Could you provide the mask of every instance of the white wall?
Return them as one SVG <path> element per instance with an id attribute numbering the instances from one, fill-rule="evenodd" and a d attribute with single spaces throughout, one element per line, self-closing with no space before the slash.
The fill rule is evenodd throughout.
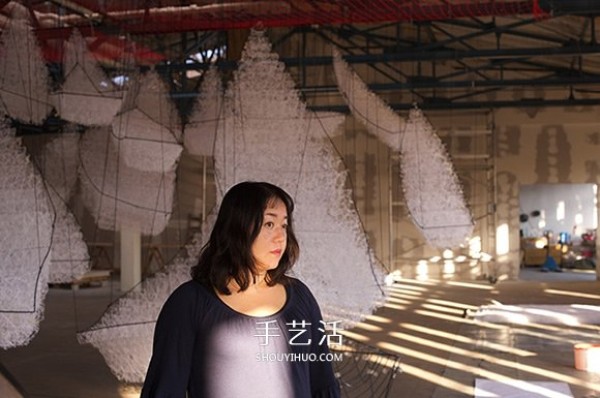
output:
<path id="1" fill-rule="evenodd" d="M 532 184 L 520 186 L 520 213 L 530 215 L 535 209 L 542 213 L 537 217 L 529 217 L 528 221 L 520 224 L 525 237 L 543 236 L 544 231 L 551 231 L 556 239 L 561 231 L 571 234 L 573 239 L 577 238 L 588 229 L 595 229 L 597 224 L 596 203 L 596 184 Z"/>
<path id="2" fill-rule="evenodd" d="M 600 184 L 600 130 L 598 122 L 600 118 L 600 107 L 572 107 L 563 109 L 557 108 L 537 109 L 533 112 L 522 109 L 504 109 L 495 111 L 496 153 L 497 210 L 496 214 L 497 226 L 506 225 L 508 233 L 506 237 L 508 248 L 505 254 L 496 253 L 496 274 L 505 275 L 510 278 L 518 278 L 520 262 L 519 217 L 520 212 L 519 193 L 522 187 L 532 184 Z M 600 267 L 596 272 L 600 280 Z"/>

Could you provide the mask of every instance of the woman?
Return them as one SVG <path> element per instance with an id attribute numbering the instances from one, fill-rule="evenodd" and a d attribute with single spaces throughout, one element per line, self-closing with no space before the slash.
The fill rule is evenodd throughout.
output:
<path id="1" fill-rule="evenodd" d="M 174 291 L 163 306 L 156 324 L 152 357 L 141 396 L 157 398 L 178 397 L 202 398 L 253 397 L 282 398 L 339 397 L 339 388 L 327 355 L 329 351 L 323 335 L 324 329 L 318 304 L 308 288 L 299 280 L 286 275 L 298 257 L 299 249 L 292 227 L 293 201 L 287 193 L 277 186 L 263 182 L 243 182 L 231 188 L 223 198 L 217 218 L 208 242 L 203 249 L 198 263 L 192 270 L 192 280 L 183 284 Z"/>

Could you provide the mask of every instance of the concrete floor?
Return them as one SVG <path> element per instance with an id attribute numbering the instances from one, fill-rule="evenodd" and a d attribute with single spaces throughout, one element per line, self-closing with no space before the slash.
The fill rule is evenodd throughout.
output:
<path id="1" fill-rule="evenodd" d="M 579 342 L 600 343 L 600 324 L 576 326 L 531 324 L 527 325 L 478 323 L 465 314 L 465 310 L 472 311 L 495 300 L 504 304 L 583 304 L 600 306 L 600 284 L 591 272 L 540 273 L 537 269 L 524 269 L 520 281 L 504 281 L 493 285 L 483 281 L 469 282 L 427 280 L 401 280 L 391 287 L 390 299 L 377 312 L 353 329 L 345 332 L 347 336 L 399 356 L 402 370 L 392 381 L 389 397 L 445 398 L 474 396 L 475 378 L 500 380 L 557 381 L 568 383 L 574 397 L 589 398 L 600 397 L 600 374 L 574 369 L 573 344 Z M 99 352 L 90 346 L 77 344 L 75 332 L 93 324 L 111 301 L 118 297 L 118 283 L 114 281 L 101 287 L 90 287 L 72 291 L 68 289 L 52 288 L 47 296 L 45 317 L 39 333 L 28 346 L 0 352 L 0 363 L 18 382 L 29 398 L 120 398 L 138 396 L 138 387 L 120 383 L 111 373 Z M 368 393 L 360 393 L 365 397 L 373 396 Z"/>

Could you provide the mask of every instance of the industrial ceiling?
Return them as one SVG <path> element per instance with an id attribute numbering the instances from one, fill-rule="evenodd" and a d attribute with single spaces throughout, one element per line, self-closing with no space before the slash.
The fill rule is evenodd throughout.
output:
<path id="1" fill-rule="evenodd" d="M 116 72 L 125 58 L 132 57 L 139 67 L 156 66 L 171 81 L 174 97 L 181 100 L 194 96 L 196 85 L 187 71 L 205 69 L 213 61 L 223 70 L 235 69 L 235 56 L 216 50 L 228 47 L 234 34 L 258 26 L 274 30 L 274 50 L 283 49 L 293 40 L 302 51 L 281 51 L 282 59 L 296 79 L 298 87 L 309 105 L 316 109 L 344 111 L 344 101 L 319 101 L 324 96 L 339 96 L 333 79 L 310 79 L 312 68 L 331 68 L 331 53 L 312 51 L 313 43 L 317 40 L 340 49 L 345 60 L 360 74 L 370 87 L 395 109 L 407 109 L 417 102 L 422 109 L 462 109 L 507 107 L 582 106 L 600 104 L 600 48 L 596 36 L 596 17 L 600 9 L 600 2 L 577 0 L 371 0 L 220 1 L 160 0 L 57 0 L 43 1 L 29 0 L 20 2 L 29 9 L 35 31 L 50 65 L 60 61 L 62 44 L 76 27 L 86 36 L 90 47 L 106 69 Z M 14 2 L 0 1 L 2 26 L 10 19 Z"/>

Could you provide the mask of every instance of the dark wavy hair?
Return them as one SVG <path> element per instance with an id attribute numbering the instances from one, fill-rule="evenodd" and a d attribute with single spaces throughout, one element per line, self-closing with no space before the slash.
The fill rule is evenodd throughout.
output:
<path id="1" fill-rule="evenodd" d="M 278 200 L 284 203 L 287 211 L 287 242 L 286 249 L 277 267 L 268 271 L 265 280 L 269 286 L 287 282 L 286 274 L 292 267 L 299 255 L 299 246 L 293 230 L 292 214 L 294 207 L 293 198 L 282 189 L 270 183 L 246 181 L 232 186 L 222 199 L 219 211 L 208 241 L 202 249 L 198 264 L 192 267 L 191 274 L 192 278 L 208 288 L 215 289 L 223 294 L 231 294 L 227 286 L 232 278 L 236 281 L 241 291 L 246 290 L 250 285 L 255 275 L 254 260 L 251 250 L 252 245 L 259 233 L 263 223 L 264 211 L 272 204 Z"/>

